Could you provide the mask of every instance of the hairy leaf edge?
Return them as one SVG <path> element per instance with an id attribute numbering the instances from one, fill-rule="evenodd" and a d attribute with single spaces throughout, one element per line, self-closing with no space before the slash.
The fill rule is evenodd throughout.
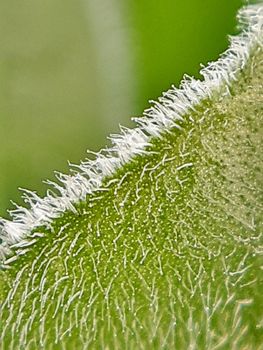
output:
<path id="1" fill-rule="evenodd" d="M 244 68 L 255 48 L 263 45 L 263 4 L 246 6 L 238 12 L 239 23 L 242 29 L 239 35 L 230 37 L 230 46 L 220 57 L 217 61 L 209 63 L 207 67 L 201 68 L 202 81 L 185 75 L 178 89 L 173 86 L 156 101 L 151 101 L 152 107 L 144 111 L 142 117 L 133 119 L 137 125 L 132 129 L 120 127 L 120 134 L 110 136 L 112 147 L 94 154 L 95 160 L 86 159 L 79 164 L 71 166 L 72 175 L 56 173 L 57 182 L 46 181 L 51 187 L 44 198 L 39 197 L 35 192 L 23 189 L 23 199 L 29 208 L 16 205 L 15 209 L 10 211 L 11 221 L 0 217 L 0 238 L 2 242 L 0 246 L 0 259 L 3 263 L 3 267 L 7 268 L 12 259 L 8 259 L 14 244 L 22 244 L 27 235 L 39 226 L 50 228 L 53 220 L 69 210 L 76 211 L 74 204 L 84 200 L 86 196 L 101 188 L 104 179 L 128 162 L 136 155 L 140 155 L 147 152 L 146 147 L 150 145 L 150 141 L 154 137 L 160 138 L 163 132 L 175 127 L 180 128 L 179 123 L 184 122 L 184 116 L 204 100 L 211 97 L 215 94 L 223 96 L 230 95 L 231 84 L 237 80 L 240 73 Z"/>

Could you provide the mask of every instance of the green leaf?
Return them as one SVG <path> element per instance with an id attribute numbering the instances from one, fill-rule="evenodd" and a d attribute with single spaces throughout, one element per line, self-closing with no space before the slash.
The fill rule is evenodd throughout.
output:
<path id="1" fill-rule="evenodd" d="M 23 205 L 18 187 L 35 189 L 41 196 L 45 195 L 46 187 L 40 180 L 53 177 L 53 169 L 67 173 L 68 161 L 77 162 L 86 156 L 86 149 L 98 150 L 105 145 L 106 136 L 119 130 L 118 124 L 131 126 L 130 116 L 139 115 L 148 104 L 148 98 L 156 98 L 173 83 L 178 85 L 184 72 L 196 76 L 200 68 L 200 61 L 204 64 L 217 58 L 228 46 L 227 34 L 233 34 L 236 23 L 235 14 L 242 4 L 244 0 L 199 0 L 177 1 L 172 0 L 152 1 L 149 7 L 149 0 L 44 0 L 29 0 L 25 2 L 11 1 L 0 1 L 0 34 L 1 48 L 0 71 L 1 80 L 0 91 L 0 150 L 0 216 L 8 217 L 7 209 L 12 209 L 11 199 L 17 203 Z"/>
<path id="2" fill-rule="evenodd" d="M 244 10 L 242 19 L 249 20 L 248 29 L 233 39 L 230 47 L 223 57 L 202 71 L 203 82 L 185 78 L 180 90 L 172 88 L 141 118 L 137 119 L 138 127 L 131 130 L 122 128 L 122 134 L 114 136 L 112 149 L 101 153 L 93 160 L 82 162 L 73 175 L 58 175 L 63 187 L 55 183 L 54 194 L 50 193 L 43 200 L 29 192 L 25 192 L 25 201 L 31 205 L 29 209 L 18 208 L 13 213 L 13 223 L 2 219 L 2 269 L 0 273 L 0 329 L 1 349 L 157 349 L 260 349 L 263 343 L 262 256 L 262 130 L 263 102 L 262 97 L 263 59 L 262 36 L 263 8 L 259 5 Z"/>

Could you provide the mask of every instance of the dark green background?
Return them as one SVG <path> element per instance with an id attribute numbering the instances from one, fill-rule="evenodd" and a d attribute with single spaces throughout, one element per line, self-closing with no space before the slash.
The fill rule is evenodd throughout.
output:
<path id="1" fill-rule="evenodd" d="M 14 0 L 0 0 L 0 196 L 0 215 L 6 215 L 6 209 L 12 207 L 10 199 L 21 203 L 18 186 L 37 190 L 43 196 L 46 186 L 40 181 L 53 177 L 53 170 L 68 172 L 67 160 L 77 163 L 86 156 L 86 149 L 97 150 L 107 144 L 106 137 L 109 133 L 117 132 L 119 124 L 131 126 L 130 118 L 141 114 L 149 99 L 155 99 L 172 84 L 178 84 L 184 73 L 197 76 L 201 64 L 216 59 L 221 52 L 225 50 L 228 44 L 227 35 L 236 33 L 236 12 L 243 2 L 242 0 L 189 0 L 185 1 L 171 0 L 150 1 L 144 0 L 33 0 L 22 1 Z"/>

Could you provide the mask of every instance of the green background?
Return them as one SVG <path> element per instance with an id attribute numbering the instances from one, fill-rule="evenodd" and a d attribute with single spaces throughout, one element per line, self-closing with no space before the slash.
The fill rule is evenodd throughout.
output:
<path id="1" fill-rule="evenodd" d="M 96 151 L 108 144 L 107 135 L 118 132 L 120 124 L 132 127 L 131 117 L 140 115 L 148 105 L 147 100 L 155 99 L 172 84 L 178 85 L 184 73 L 198 77 L 200 65 L 216 59 L 220 53 L 226 49 L 228 44 L 227 35 L 236 33 L 236 11 L 242 4 L 243 0 L 190 0 L 186 1 L 170 0 L 151 1 L 143 0 L 32 0 L 23 1 L 13 0 L 6 1 L 0 0 L 0 215 L 6 216 L 6 209 L 12 207 L 10 200 L 21 203 L 18 187 L 33 189 L 43 195 L 47 187 L 41 181 L 54 177 L 53 170 L 68 172 L 68 161 L 77 163 L 86 156 L 86 149 Z"/>

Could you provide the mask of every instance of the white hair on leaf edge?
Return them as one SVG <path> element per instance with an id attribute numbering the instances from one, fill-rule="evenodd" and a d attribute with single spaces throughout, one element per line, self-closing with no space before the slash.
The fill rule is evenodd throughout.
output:
<path id="1" fill-rule="evenodd" d="M 52 187 L 44 198 L 40 198 L 35 192 L 24 190 L 23 198 L 29 209 L 19 206 L 9 212 L 13 220 L 0 219 L 0 237 L 3 241 L 0 245 L 0 259 L 4 260 L 10 253 L 13 245 L 25 244 L 23 239 L 33 230 L 40 226 L 51 227 L 52 221 L 60 216 L 66 211 L 76 211 L 74 204 L 84 200 L 86 196 L 101 188 L 103 179 L 112 174 L 119 168 L 130 160 L 133 156 L 145 153 L 152 137 L 160 137 L 162 133 L 174 127 L 181 128 L 179 124 L 183 122 L 187 113 L 192 110 L 203 100 L 211 97 L 217 91 L 229 95 L 229 87 L 233 81 L 237 80 L 239 73 L 245 66 L 253 49 L 258 45 L 263 46 L 263 5 L 252 5 L 242 9 L 238 16 L 240 25 L 246 27 L 238 36 L 230 37 L 230 46 L 216 62 L 209 63 L 207 67 L 202 68 L 200 72 L 203 77 L 202 81 L 196 80 L 188 76 L 184 77 L 179 89 L 174 86 L 160 97 L 158 101 L 151 101 L 154 105 L 145 111 L 142 118 L 132 118 L 139 125 L 133 129 L 120 127 L 120 134 L 111 136 L 112 147 L 96 154 L 95 160 L 86 160 L 77 165 L 70 166 L 74 175 L 56 174 L 59 183 L 46 181 Z M 4 266 L 8 267 L 9 259 L 4 262 Z"/>

